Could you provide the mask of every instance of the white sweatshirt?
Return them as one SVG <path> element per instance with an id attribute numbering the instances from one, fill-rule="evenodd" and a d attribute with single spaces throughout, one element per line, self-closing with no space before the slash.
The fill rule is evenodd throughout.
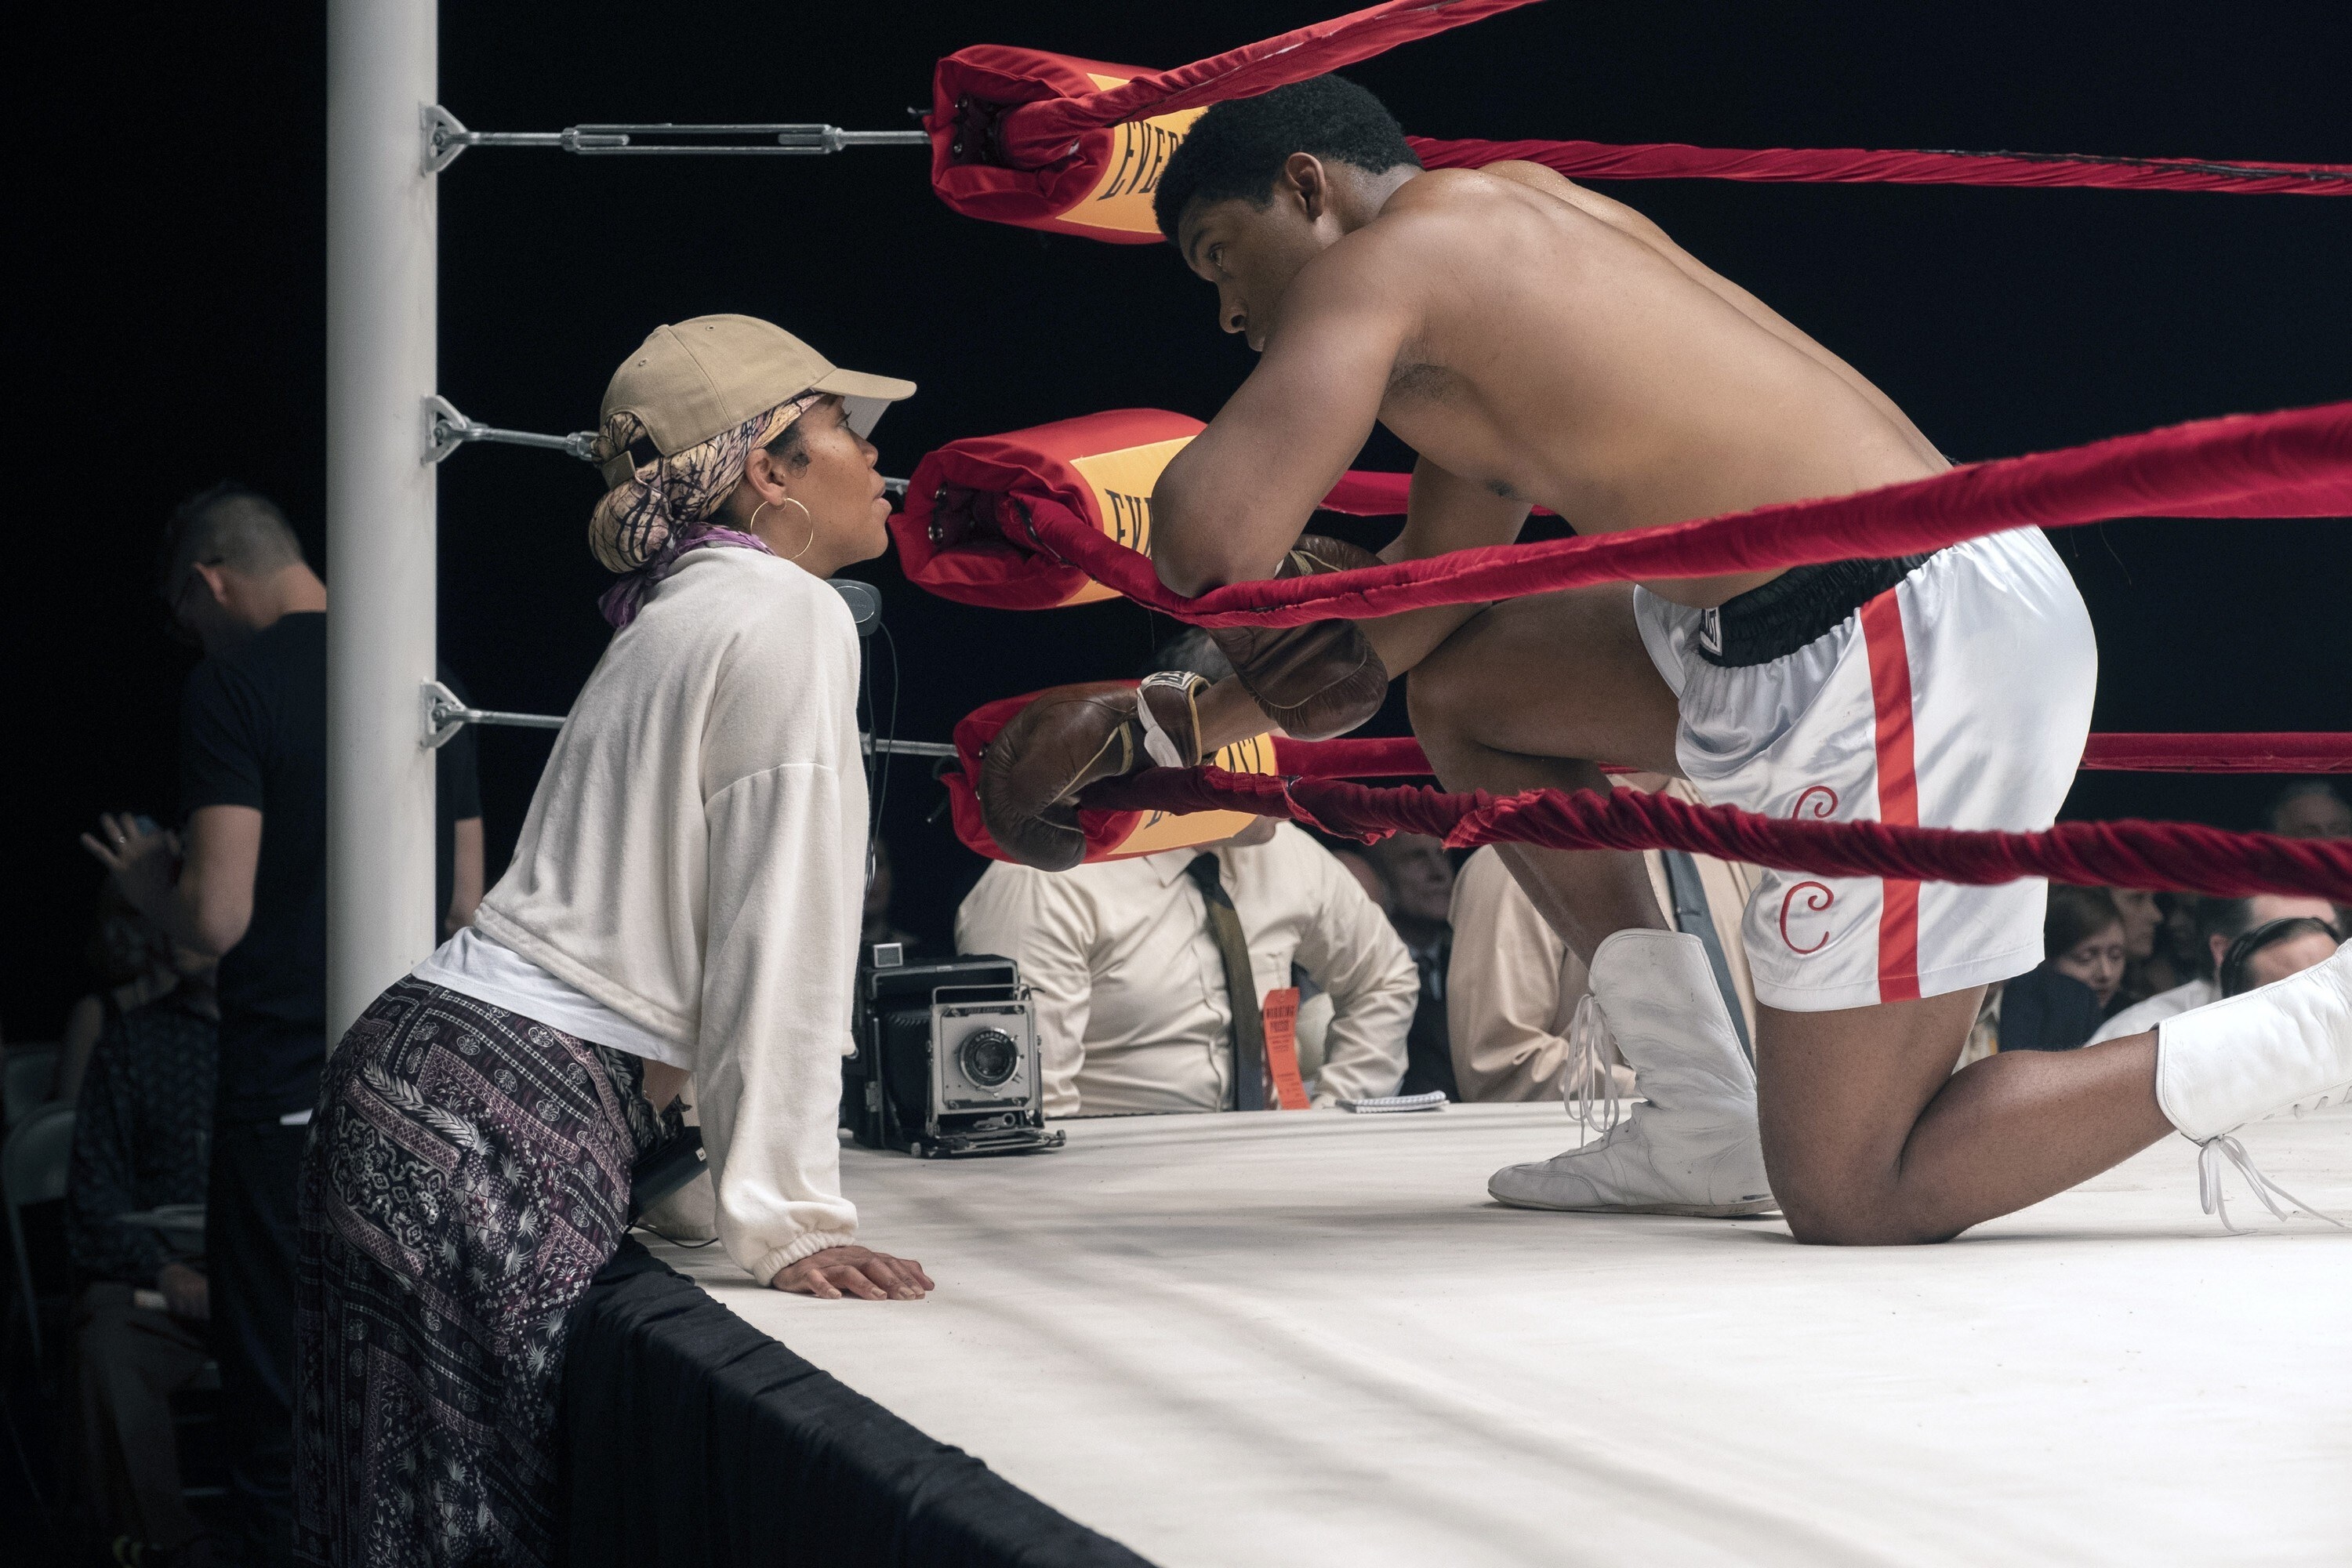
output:
<path id="1" fill-rule="evenodd" d="M 676 1047 L 691 1071 L 717 1196 L 719 1235 L 730 1258 L 763 1282 L 797 1258 L 855 1240 L 856 1211 L 839 1194 L 836 1128 L 862 904 L 868 804 L 855 717 L 859 655 L 848 608 L 824 582 L 780 558 L 740 548 L 708 548 L 686 556 L 602 657 L 557 738 L 509 868 L 478 909 L 479 931 Z"/>

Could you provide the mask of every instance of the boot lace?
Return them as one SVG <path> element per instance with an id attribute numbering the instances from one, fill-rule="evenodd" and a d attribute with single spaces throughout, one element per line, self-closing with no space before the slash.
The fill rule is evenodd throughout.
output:
<path id="1" fill-rule="evenodd" d="M 1569 1031 L 1569 1059 L 1563 1079 L 1563 1099 L 1568 1116 L 1579 1128 L 1579 1148 L 1583 1147 L 1589 1132 L 1605 1136 L 1618 1125 L 1622 1114 L 1618 1083 L 1609 1060 L 1612 1041 L 1606 1017 L 1589 991 L 1578 1002 Z"/>
<path id="2" fill-rule="evenodd" d="M 2201 1142 L 2198 1168 L 2202 1212 L 2216 1215 L 2231 1234 L 2251 1234 L 2248 1228 L 2233 1224 L 2227 1212 L 2224 1190 L 2224 1165 L 2234 1165 L 2258 1200 L 2283 1224 L 2294 1211 L 2317 1217 L 2340 1229 L 2349 1229 L 2343 1222 L 2317 1210 L 2278 1185 L 2259 1170 L 2240 1141 L 2225 1132 Z"/>

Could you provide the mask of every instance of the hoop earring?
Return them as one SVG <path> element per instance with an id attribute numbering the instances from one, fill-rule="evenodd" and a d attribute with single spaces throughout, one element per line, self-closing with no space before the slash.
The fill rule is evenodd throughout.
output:
<path id="1" fill-rule="evenodd" d="M 787 495 L 782 498 L 783 504 L 792 504 L 803 511 L 803 517 L 809 521 L 809 533 L 801 550 L 789 559 L 798 561 L 813 544 L 816 530 L 813 516 L 803 503 Z"/>
<path id="2" fill-rule="evenodd" d="M 756 533 L 759 517 L 768 504 L 772 503 L 761 501 L 755 509 L 754 512 L 747 522 L 745 531 Z"/>

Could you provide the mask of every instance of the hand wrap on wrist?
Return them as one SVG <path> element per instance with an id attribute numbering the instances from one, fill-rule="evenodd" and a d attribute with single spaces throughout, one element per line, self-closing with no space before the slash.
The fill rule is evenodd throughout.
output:
<path id="1" fill-rule="evenodd" d="M 1233 665 L 1241 685 L 1265 714 L 1296 739 L 1317 740 L 1345 733 L 1376 714 L 1385 699 L 1390 676 L 1378 653 L 1353 620 L 1328 620 L 1285 629 L 1214 628 L 1210 635 Z M 1339 540 L 1312 534 L 1302 536 L 1286 556 L 1276 577 L 1282 579 L 1381 564 L 1373 553 Z"/>
<path id="2" fill-rule="evenodd" d="M 1097 682 L 1052 689 L 1024 708 L 988 744 L 976 789 L 988 833 L 1009 858 L 1048 871 L 1065 869 L 1080 862 L 1087 846 L 1076 818 L 1076 795 L 1088 784 L 1152 765 L 1189 768 L 1201 758 L 1197 698 L 1208 683 L 1194 674 L 1163 671 L 1136 686 L 1122 682 Z"/>

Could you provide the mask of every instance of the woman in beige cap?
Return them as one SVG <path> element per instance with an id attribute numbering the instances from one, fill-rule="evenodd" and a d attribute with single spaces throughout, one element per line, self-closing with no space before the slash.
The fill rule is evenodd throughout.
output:
<path id="1" fill-rule="evenodd" d="M 932 1285 L 919 1265 L 857 1246 L 856 1210 L 839 1194 L 836 1123 L 866 868 L 867 798 L 855 715 L 859 653 L 851 615 L 825 577 L 885 550 L 887 506 L 866 430 L 911 384 L 841 370 L 766 321 L 715 315 L 659 328 L 614 375 L 604 399 L 599 446 L 608 492 L 593 511 L 590 542 L 620 580 L 602 602 L 617 632 L 572 709 L 542 775 L 510 867 L 464 931 L 371 1005 L 329 1060 L 303 1173 L 299 1293 L 296 1521 L 299 1554 L 316 1562 L 406 1561 L 541 1563 L 556 1542 L 551 1442 L 566 1312 L 618 1246 L 629 1221 L 630 1168 L 680 1131 L 675 1095 L 690 1072 L 715 1189 L 718 1236 L 735 1263 L 778 1289 L 826 1297 L 915 1300 Z"/>

